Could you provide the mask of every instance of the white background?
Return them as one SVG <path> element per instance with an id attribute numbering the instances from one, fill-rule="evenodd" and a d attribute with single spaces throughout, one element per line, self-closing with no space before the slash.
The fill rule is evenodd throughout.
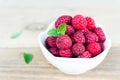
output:
<path id="1" fill-rule="evenodd" d="M 90 16 L 92 17 L 98 22 L 103 25 L 104 25 L 108 35 L 112 41 L 114 47 L 115 46 L 119 46 L 120 44 L 120 36 L 119 38 L 120 32 L 120 0 L 0 0 L 0 48 L 4 48 L 8 47 L 12 48 L 13 47 L 38 47 L 38 44 L 37 37 L 40 31 L 25 30 L 19 38 L 13 40 L 9 38 L 10 34 L 15 31 L 20 29 L 25 26 L 24 23 L 29 22 L 42 22 L 47 23 L 48 20 L 52 18 L 53 19 L 57 18 L 58 15 L 65 14 L 73 14 L 71 15 L 78 14 L 82 14 L 86 16 Z"/>

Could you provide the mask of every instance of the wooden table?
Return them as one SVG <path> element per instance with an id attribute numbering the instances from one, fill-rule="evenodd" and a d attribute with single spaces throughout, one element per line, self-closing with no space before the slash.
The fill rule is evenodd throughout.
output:
<path id="1" fill-rule="evenodd" d="M 65 74 L 60 71 L 51 65 L 45 58 L 42 54 L 40 48 L 36 47 L 30 48 L 6 48 L 0 49 L 0 80 L 120 80 L 120 53 L 119 55 L 120 49 L 117 47 L 112 47 L 109 52 L 109 53 L 104 61 L 98 66 L 94 69 L 83 74 L 77 75 L 71 75 Z M 33 60 L 30 64 L 26 65 L 23 60 L 22 53 L 24 51 L 28 51 L 32 52 L 34 56 Z"/>

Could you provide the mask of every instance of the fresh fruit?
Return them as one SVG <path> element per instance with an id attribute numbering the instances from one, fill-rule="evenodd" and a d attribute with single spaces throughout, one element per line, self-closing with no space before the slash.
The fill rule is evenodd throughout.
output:
<path id="1" fill-rule="evenodd" d="M 92 55 L 93 57 L 98 55 L 98 53 L 99 55 L 101 51 L 101 47 L 99 43 L 93 42 L 95 43 L 92 43 L 88 44 L 87 49 Z"/>
<path id="2" fill-rule="evenodd" d="M 86 29 L 93 30 L 95 29 L 95 24 L 94 20 L 90 17 L 86 17 L 87 25 L 86 27 L 88 28 Z"/>
<path id="3" fill-rule="evenodd" d="M 75 32 L 74 28 L 70 25 L 68 25 L 66 26 L 67 30 L 66 28 L 66 34 L 70 36 Z"/>
<path id="4" fill-rule="evenodd" d="M 49 47 L 56 47 L 56 41 L 57 37 L 49 36 L 48 38 L 47 36 L 46 42 L 46 46 Z"/>
<path id="5" fill-rule="evenodd" d="M 101 47 L 101 53 L 104 49 L 104 44 L 101 42 L 99 43 Z"/>
<path id="6" fill-rule="evenodd" d="M 58 49 L 56 48 L 49 48 L 49 50 L 53 55 L 58 57 L 59 55 Z"/>
<path id="7" fill-rule="evenodd" d="M 95 33 L 91 32 L 89 32 L 85 34 L 86 43 L 89 43 L 98 42 L 98 37 Z"/>
<path id="8" fill-rule="evenodd" d="M 85 50 L 85 48 L 83 44 L 79 43 L 75 43 L 72 48 L 72 51 L 74 56 L 78 56 L 82 54 Z"/>
<path id="9" fill-rule="evenodd" d="M 82 55 L 79 55 L 78 58 L 91 58 L 93 56 L 88 52 L 90 51 L 84 51 L 86 52 L 82 53 Z"/>
<path id="10" fill-rule="evenodd" d="M 80 31 L 75 32 L 72 37 L 73 42 L 79 43 L 83 44 L 81 43 L 85 43 L 85 38 L 83 32 L 79 30 Z"/>
<path id="11" fill-rule="evenodd" d="M 86 33 L 91 32 L 86 28 L 82 30 L 81 30 L 84 34 L 88 34 Z"/>
<path id="12" fill-rule="evenodd" d="M 58 36 L 58 38 L 56 40 L 56 44 L 59 49 L 68 49 L 72 46 L 72 42 L 69 36 L 67 35 L 62 35 Z"/>
<path id="13" fill-rule="evenodd" d="M 69 58 L 72 57 L 72 53 L 70 49 L 62 49 L 64 50 L 59 50 L 59 53 L 61 57 L 65 57 Z"/>
<path id="14" fill-rule="evenodd" d="M 102 29 L 103 28 L 98 27 L 96 28 L 95 28 L 94 32 L 98 35 L 99 39 L 99 42 L 104 42 L 106 38 L 104 33 Z"/>
<path id="15" fill-rule="evenodd" d="M 65 15 L 61 16 L 57 19 L 55 23 L 55 27 L 58 28 L 59 25 L 63 23 L 65 23 L 69 25 L 70 24 L 71 24 L 72 17 L 68 15 Z"/>
<path id="16" fill-rule="evenodd" d="M 72 18 L 71 16 L 67 15 L 62 15 L 64 16 L 60 16 L 55 22 L 55 27 L 57 28 L 53 28 L 48 31 L 47 34 L 50 35 L 46 40 L 46 47 L 49 51 L 50 52 L 55 56 L 59 57 L 74 58 L 91 58 L 96 56 L 101 53 L 104 49 L 104 42 L 106 38 L 104 33 L 101 27 L 96 27 L 94 19 L 93 19 L 90 17 L 85 17 L 81 15 L 76 15 Z"/>
<path id="17" fill-rule="evenodd" d="M 77 15 L 73 17 L 75 18 L 72 19 L 72 24 L 75 29 L 77 29 L 81 30 L 86 28 L 87 24 L 87 22 L 85 18 L 83 18 L 85 17 L 81 15 Z"/>

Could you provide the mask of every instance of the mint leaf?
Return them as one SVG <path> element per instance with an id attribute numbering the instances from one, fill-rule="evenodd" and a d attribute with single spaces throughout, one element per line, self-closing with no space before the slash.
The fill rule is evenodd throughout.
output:
<path id="1" fill-rule="evenodd" d="M 62 34 L 63 36 L 65 34 L 66 30 L 66 24 L 64 23 L 60 25 L 59 25 L 57 29 L 54 28 L 49 30 L 47 34 L 51 36 L 58 36 Z"/>
<path id="2" fill-rule="evenodd" d="M 28 64 L 32 61 L 33 57 L 33 55 L 32 54 L 28 52 L 24 52 L 23 55 L 25 63 Z"/>
<path id="3" fill-rule="evenodd" d="M 47 34 L 51 36 L 59 36 L 59 34 L 56 29 L 52 28 L 54 29 L 50 29 Z"/>
<path id="4" fill-rule="evenodd" d="M 60 25 L 59 25 L 57 29 L 57 32 L 61 34 L 65 34 L 66 30 L 66 24 L 64 23 Z"/>
<path id="5" fill-rule="evenodd" d="M 23 31 L 15 31 L 17 32 L 13 32 L 10 36 L 11 39 L 14 39 L 20 36 L 22 32 Z"/>
<path id="6" fill-rule="evenodd" d="M 43 28 L 43 26 L 38 26 L 37 28 L 38 30 L 42 30 Z"/>

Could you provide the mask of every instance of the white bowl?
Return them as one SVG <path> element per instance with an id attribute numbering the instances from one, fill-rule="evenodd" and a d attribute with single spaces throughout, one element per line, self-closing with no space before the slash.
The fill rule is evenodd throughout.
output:
<path id="1" fill-rule="evenodd" d="M 87 59 L 88 58 L 70 58 L 56 57 L 51 54 L 46 48 L 45 45 L 45 41 L 48 36 L 47 33 L 49 29 L 54 28 L 54 20 L 48 27 L 48 29 L 44 32 L 39 34 L 38 38 L 40 47 L 43 53 L 43 54 L 45 57 L 50 63 L 61 71 L 68 74 L 80 74 L 92 69 L 99 65 L 104 59 L 108 53 L 109 50 L 111 46 L 111 41 L 106 34 L 106 32 L 103 27 L 104 26 L 99 25 L 101 24 L 96 23 L 96 26 L 98 26 L 102 28 L 104 32 L 106 37 L 106 41 L 104 43 L 104 47 L 105 45 L 104 51 L 98 55 L 96 57 Z"/>

